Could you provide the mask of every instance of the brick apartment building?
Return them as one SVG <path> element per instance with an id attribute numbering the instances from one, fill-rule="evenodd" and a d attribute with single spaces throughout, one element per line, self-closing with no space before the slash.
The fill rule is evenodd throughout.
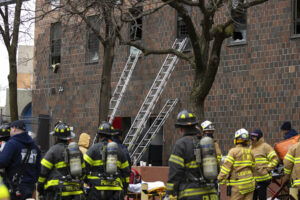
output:
<path id="1" fill-rule="evenodd" d="M 225 153 L 233 145 L 233 133 L 238 129 L 243 127 L 249 130 L 260 127 L 263 131 L 268 142 L 272 144 L 284 137 L 280 133 L 280 125 L 287 120 L 291 121 L 296 130 L 300 128 L 300 0 L 269 0 L 268 2 L 250 9 L 238 21 L 233 38 L 226 40 L 223 49 L 221 62 L 215 82 L 206 102 L 206 118 L 216 123 L 216 138 L 220 140 L 221 146 Z M 33 91 L 33 115 L 44 114 L 50 115 L 52 119 L 52 126 L 57 120 L 61 119 L 74 126 L 74 130 L 78 135 L 82 132 L 95 133 L 97 127 L 98 113 L 99 89 L 102 67 L 102 49 L 95 37 L 86 27 L 82 26 L 81 33 L 74 39 L 72 35 L 72 29 L 65 27 L 63 22 L 59 22 L 47 17 L 35 24 L 35 52 L 34 69 L 35 79 Z M 193 70 L 181 60 L 177 65 L 152 115 L 156 116 L 168 98 L 179 98 L 180 102 L 169 117 L 157 139 L 153 142 L 148 155 L 150 162 L 166 163 L 175 141 L 180 137 L 174 126 L 177 113 L 183 109 L 193 110 L 189 100 L 193 78 Z M 134 119 L 163 62 L 165 55 L 152 55 L 139 59 L 120 107 L 118 116 L 122 117 L 122 128 L 126 131 L 129 127 L 130 119 Z M 171 46 L 176 37 L 184 37 L 186 33 L 185 26 L 172 8 L 165 7 L 158 12 L 137 21 L 143 28 L 134 34 L 128 32 L 128 37 L 135 40 L 139 40 L 150 47 L 159 48 L 165 48 Z M 129 54 L 130 48 L 125 46 L 117 47 L 112 76 L 113 80 L 112 87 L 115 87 Z M 60 63 L 57 73 L 53 73 L 50 65 Z M 37 0 L 37 8 L 43 4 L 45 0 Z"/>

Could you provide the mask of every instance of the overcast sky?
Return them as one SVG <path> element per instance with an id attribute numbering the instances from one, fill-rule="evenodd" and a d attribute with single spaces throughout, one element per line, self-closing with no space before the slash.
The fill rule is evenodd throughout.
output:
<path id="1" fill-rule="evenodd" d="M 0 61 L 1 65 L 0 72 L 0 106 L 5 106 L 6 100 L 6 89 L 8 86 L 8 81 L 7 77 L 9 72 L 9 67 L 8 56 L 7 51 L 5 46 L 1 34 L 0 37 Z M 33 41 L 34 25 L 31 21 L 30 24 L 28 23 L 24 26 L 19 29 L 25 31 L 30 34 L 20 34 L 19 39 L 20 40 L 19 45 L 33 45 Z M 25 2 L 24 4 L 24 8 L 29 8 L 33 10 L 34 10 L 35 6 L 35 0 L 30 0 L 29 2 Z M 28 12 L 22 12 L 23 18 L 24 18 L 28 16 Z M 0 24 L 2 24 L 2 19 L 0 16 Z M 33 16 L 33 12 L 31 12 L 31 16 Z"/>

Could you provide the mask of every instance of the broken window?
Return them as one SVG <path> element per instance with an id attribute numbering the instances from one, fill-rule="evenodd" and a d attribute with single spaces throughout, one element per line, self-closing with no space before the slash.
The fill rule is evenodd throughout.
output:
<path id="1" fill-rule="evenodd" d="M 300 0 L 294 0 L 294 34 L 300 34 Z"/>
<path id="2" fill-rule="evenodd" d="M 234 29 L 233 34 L 231 38 L 231 43 L 242 42 L 246 42 L 247 32 L 247 15 L 246 11 L 238 10 L 233 10 L 231 16 L 234 23 Z"/>
<path id="3" fill-rule="evenodd" d="M 62 23 L 59 22 L 51 24 L 50 35 L 50 39 L 51 45 L 50 43 L 51 50 L 50 61 L 51 65 L 59 65 L 61 62 L 61 24 Z"/>
<path id="4" fill-rule="evenodd" d="M 51 4 L 51 9 L 53 9 L 57 8 L 60 4 L 60 0 L 47 0 L 45 1 Z"/>
<path id="5" fill-rule="evenodd" d="M 130 40 L 132 41 L 141 40 L 142 38 L 142 28 L 143 22 L 142 17 L 137 18 L 143 11 L 143 7 L 136 7 L 138 8 L 133 8 L 129 11 L 132 16 L 133 20 L 130 24 L 130 29 L 129 27 L 130 33 Z"/>
<path id="6" fill-rule="evenodd" d="M 86 63 L 93 63 L 98 62 L 99 58 L 99 40 L 97 35 L 91 28 L 87 27 L 86 46 Z M 99 22 L 99 16 L 97 15 L 93 15 L 95 16 L 89 16 L 87 19 L 89 23 L 94 29 L 99 31 L 100 27 Z"/>
<path id="7" fill-rule="evenodd" d="M 183 20 L 181 16 L 180 17 L 178 13 L 177 14 L 177 38 L 182 39 L 187 38 L 185 37 L 189 37 L 188 34 L 187 27 Z M 185 5 L 184 6 L 188 12 L 189 16 L 191 13 L 191 6 Z M 189 39 L 187 46 L 186 46 L 185 50 L 190 50 L 191 48 L 191 44 Z"/>

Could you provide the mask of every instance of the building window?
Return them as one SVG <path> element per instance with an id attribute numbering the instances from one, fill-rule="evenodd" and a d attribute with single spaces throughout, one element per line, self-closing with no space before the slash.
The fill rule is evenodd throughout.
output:
<path id="1" fill-rule="evenodd" d="M 234 23 L 234 29 L 233 34 L 230 40 L 230 43 L 244 43 L 246 42 L 247 32 L 247 15 L 246 11 L 237 11 L 233 10 L 231 16 Z"/>
<path id="2" fill-rule="evenodd" d="M 182 18 L 182 17 L 179 16 L 177 12 L 177 38 L 182 39 L 188 37 L 189 37 L 188 34 L 187 27 Z M 189 51 L 191 48 L 191 43 L 189 39 L 188 42 L 185 48 L 185 51 Z M 191 15 L 191 6 L 185 5 L 184 6 L 188 12 L 189 15 Z"/>
<path id="3" fill-rule="evenodd" d="M 92 29 L 87 27 L 86 46 L 86 63 L 97 63 L 99 59 L 99 40 L 97 35 Z M 94 29 L 98 30 L 100 29 L 99 20 L 99 16 L 97 15 L 93 15 L 95 16 L 89 16 L 87 19 L 90 25 L 92 25 Z"/>
<path id="4" fill-rule="evenodd" d="M 50 43 L 51 49 L 50 61 L 51 65 L 59 65 L 61 62 L 61 23 L 59 22 L 57 23 L 51 24 L 50 37 L 51 45 Z"/>
<path id="5" fill-rule="evenodd" d="M 134 19 L 130 24 L 130 29 L 129 27 L 130 33 L 130 40 L 133 41 L 141 40 L 142 38 L 142 28 L 143 22 L 142 17 L 137 18 L 143 11 L 143 7 L 138 7 L 136 8 L 128 10 Z"/>
<path id="6" fill-rule="evenodd" d="M 295 36 L 296 34 L 300 34 L 300 0 L 294 0 L 294 32 Z"/>
<path id="7" fill-rule="evenodd" d="M 51 9 L 53 9 L 57 8 L 60 4 L 60 0 L 47 0 L 45 1 L 51 4 Z"/>

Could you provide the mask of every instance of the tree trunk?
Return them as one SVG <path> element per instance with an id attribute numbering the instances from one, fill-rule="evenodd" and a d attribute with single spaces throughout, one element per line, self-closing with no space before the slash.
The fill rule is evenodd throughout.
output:
<path id="1" fill-rule="evenodd" d="M 114 56 L 114 46 L 113 42 L 109 42 L 111 43 L 104 45 L 104 54 L 103 67 L 101 79 L 100 91 L 99 110 L 99 125 L 101 121 L 107 121 L 109 109 L 109 104 L 111 97 L 111 73 L 113 64 Z"/>
<path id="2" fill-rule="evenodd" d="M 9 60 L 10 72 L 8 76 L 9 88 L 9 101 L 10 111 L 11 121 L 19 120 L 18 119 L 18 113 L 17 94 L 17 70 L 16 53 L 13 53 L 9 52 Z"/>

